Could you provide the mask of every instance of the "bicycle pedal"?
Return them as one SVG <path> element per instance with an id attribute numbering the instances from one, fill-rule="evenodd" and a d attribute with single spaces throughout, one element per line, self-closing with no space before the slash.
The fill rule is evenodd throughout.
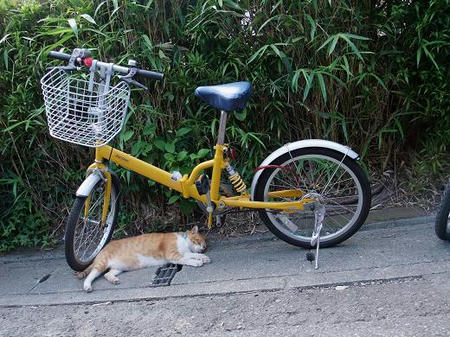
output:
<path id="1" fill-rule="evenodd" d="M 150 285 L 151 287 L 166 286 L 170 286 L 172 280 L 177 272 L 178 272 L 182 269 L 182 265 L 168 263 L 158 268 L 152 280 L 152 284 Z"/>

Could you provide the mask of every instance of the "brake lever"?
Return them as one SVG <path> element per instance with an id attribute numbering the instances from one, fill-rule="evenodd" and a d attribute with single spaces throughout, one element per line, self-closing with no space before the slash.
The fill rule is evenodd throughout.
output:
<path id="1" fill-rule="evenodd" d="M 140 83 L 133 79 L 137 72 L 137 68 L 135 66 L 131 65 L 129 68 L 130 70 L 128 74 L 126 75 L 119 75 L 118 77 L 120 80 L 125 82 L 129 84 L 129 85 L 133 85 L 141 88 L 145 90 L 148 90 L 148 88 L 144 85 Z"/>
<path id="2" fill-rule="evenodd" d="M 125 79 L 124 81 L 128 83 L 141 88 L 145 90 L 149 90 L 147 89 L 149 88 L 144 85 L 140 83 L 133 79 L 128 79 L 130 80 Z"/>

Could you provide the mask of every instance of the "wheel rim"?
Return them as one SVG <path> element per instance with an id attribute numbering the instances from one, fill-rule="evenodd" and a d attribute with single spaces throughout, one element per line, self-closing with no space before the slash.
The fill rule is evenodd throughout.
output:
<path id="1" fill-rule="evenodd" d="M 117 198 L 116 191 L 114 187 L 111 188 L 111 195 L 109 211 L 104 226 L 100 226 L 102 214 L 104 195 L 104 185 L 101 181 L 91 192 L 91 201 L 86 219 L 84 216 L 85 208 L 84 204 L 80 211 L 75 229 L 74 238 L 74 256 L 82 263 L 90 263 L 100 251 L 106 243 L 109 237 L 113 224 Z"/>
<path id="2" fill-rule="evenodd" d="M 341 161 L 325 155 L 312 154 L 293 157 L 279 166 L 284 168 L 276 168 L 269 177 L 265 186 L 264 195 L 264 201 L 289 201 L 300 200 L 300 197 L 292 198 L 268 198 L 269 192 L 291 189 L 299 190 L 318 199 L 325 207 L 326 213 L 321 234 L 321 241 L 329 241 L 341 235 L 351 228 L 359 218 L 363 205 L 363 193 L 361 184 L 351 169 Z M 273 225 L 284 234 L 294 239 L 309 242 L 314 228 L 314 211 L 305 210 L 290 213 L 282 212 L 272 212 L 267 210 L 267 215 Z"/>

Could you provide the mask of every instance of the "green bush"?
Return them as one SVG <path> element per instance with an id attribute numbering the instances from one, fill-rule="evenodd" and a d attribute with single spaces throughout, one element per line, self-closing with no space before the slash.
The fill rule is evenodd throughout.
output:
<path id="1" fill-rule="evenodd" d="M 48 59 L 48 51 L 63 49 L 67 52 L 76 47 L 91 48 L 96 58 L 124 64 L 129 58 L 138 59 L 142 67 L 166 73 L 163 83 L 146 82 L 150 91 L 134 91 L 126 126 L 115 142 L 118 147 L 166 169 L 185 172 L 208 154 L 214 143 L 218 114 L 193 96 L 196 86 L 243 80 L 251 81 L 255 91 L 250 103 L 245 110 L 232 116 L 228 128 L 229 141 L 242 153 L 243 160 L 237 165 L 248 181 L 252 171 L 270 151 L 285 142 L 305 138 L 324 138 L 348 144 L 361 154 L 364 165 L 374 172 L 393 166 L 394 157 L 438 176 L 448 171 L 448 162 L 444 155 L 448 150 L 450 117 L 449 108 L 449 15 L 449 1 L 412 2 L 406 1 L 264 1 L 181 1 L 118 1 L 52 0 L 47 2 L 0 0 L 0 152 L 2 160 L 0 166 L 0 251 L 28 245 L 49 245 L 59 234 L 72 202 L 72 195 L 92 157 L 92 150 L 49 139 L 38 81 L 48 65 L 61 63 Z M 133 230 L 132 222 L 140 224 L 138 230 L 154 229 L 163 230 L 177 228 L 192 218 L 192 202 L 178 199 L 176 194 L 118 168 L 124 187 L 121 231 Z M 175 212 L 173 225 L 161 220 L 150 223 L 148 214 L 157 214 L 162 220 Z M 178 200 L 182 213 L 170 206 Z"/>

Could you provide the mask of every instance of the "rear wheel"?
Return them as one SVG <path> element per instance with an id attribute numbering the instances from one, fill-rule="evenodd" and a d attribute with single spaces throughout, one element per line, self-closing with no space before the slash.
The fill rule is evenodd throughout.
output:
<path id="1" fill-rule="evenodd" d="M 371 200 L 370 187 L 368 180 L 362 169 L 356 161 L 339 152 L 324 148 L 304 148 L 291 151 L 278 157 L 270 163 L 271 168 L 265 168 L 258 180 L 255 188 L 254 201 L 297 201 L 303 198 L 310 198 L 316 200 L 325 206 L 326 213 L 321 234 L 321 247 L 329 247 L 337 244 L 349 238 L 361 227 L 368 214 Z M 266 209 L 259 212 L 261 218 L 271 232 L 281 239 L 291 244 L 306 248 L 312 248 L 310 241 L 314 226 L 314 212 L 305 208 L 304 210 L 284 212 Z"/>
<path id="2" fill-rule="evenodd" d="M 440 239 L 445 240 L 450 240 L 449 218 L 450 208 L 450 180 L 447 184 L 446 188 L 442 197 L 441 204 L 436 217 L 435 226 L 435 230 L 436 234 Z"/>
<path id="3" fill-rule="evenodd" d="M 117 222 L 118 207 L 120 184 L 118 178 L 112 173 L 111 196 L 106 220 L 103 225 L 101 219 L 102 217 L 103 203 L 105 195 L 106 183 L 101 180 L 93 187 L 89 194 L 89 197 L 77 197 L 75 201 L 67 222 L 65 236 L 65 253 L 67 262 L 72 269 L 76 271 L 82 271 L 89 266 L 100 251 L 110 240 Z M 87 215 L 85 207 L 87 201 L 89 204 Z"/>

